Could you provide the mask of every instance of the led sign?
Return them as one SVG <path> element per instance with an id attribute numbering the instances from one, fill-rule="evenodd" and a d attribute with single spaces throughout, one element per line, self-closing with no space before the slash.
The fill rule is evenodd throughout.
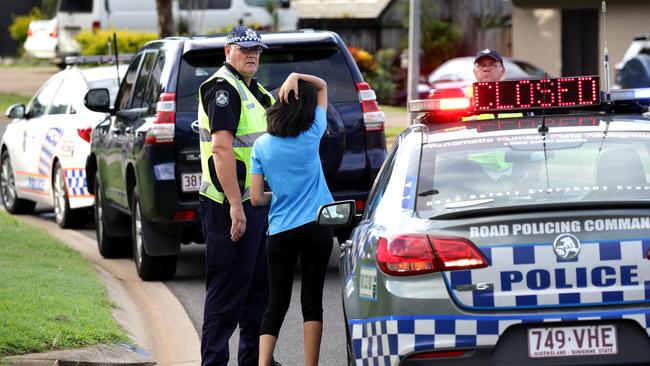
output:
<path id="1" fill-rule="evenodd" d="M 494 82 L 478 82 L 473 84 L 473 103 L 475 112 L 509 110 L 523 110 L 547 108 L 561 108 L 596 105 L 600 103 L 599 86 L 599 78 L 595 76 L 587 76 L 585 77 L 570 77 L 551 79 L 529 80 L 517 80 Z"/>

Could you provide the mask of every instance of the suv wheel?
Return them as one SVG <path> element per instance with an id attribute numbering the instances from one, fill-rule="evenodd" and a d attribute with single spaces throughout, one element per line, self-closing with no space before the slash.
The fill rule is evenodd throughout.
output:
<path id="1" fill-rule="evenodd" d="M 137 271 L 140 278 L 147 281 L 168 279 L 173 277 L 176 271 L 177 259 L 177 255 L 165 256 L 151 256 L 146 252 L 146 248 L 151 239 L 147 236 L 147 231 L 144 226 L 149 224 L 142 218 L 142 214 L 137 187 L 134 187 L 132 197 L 132 221 L 133 247 L 134 259 Z"/>
<path id="2" fill-rule="evenodd" d="M 36 204 L 35 202 L 18 198 L 16 193 L 15 182 L 10 159 L 8 152 L 5 149 L 0 156 L 0 195 L 4 206 L 7 211 L 12 214 L 28 214 L 33 212 Z"/>
<path id="3" fill-rule="evenodd" d="M 112 236 L 107 229 L 109 225 L 107 221 L 109 219 L 106 215 L 107 206 L 103 198 L 103 193 L 100 181 L 99 171 L 95 176 L 95 181 L 94 185 L 95 197 L 94 213 L 96 233 L 99 253 L 105 258 L 116 258 L 130 256 L 131 246 L 129 245 L 129 238 Z"/>
<path id="4" fill-rule="evenodd" d="M 59 162 L 57 162 L 54 171 L 52 188 L 54 201 L 55 220 L 60 227 L 65 228 L 81 227 L 84 223 L 83 213 L 82 210 L 71 210 L 69 203 L 69 199 L 67 194 L 64 173 L 62 168 Z"/>

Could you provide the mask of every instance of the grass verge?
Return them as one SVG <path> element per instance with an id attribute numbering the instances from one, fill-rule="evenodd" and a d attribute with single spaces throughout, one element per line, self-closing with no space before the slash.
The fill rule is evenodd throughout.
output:
<path id="1" fill-rule="evenodd" d="M 128 338 L 112 317 L 112 304 L 103 285 L 92 267 L 79 254 L 50 236 L 42 230 L 23 223 L 5 212 L 0 212 L 0 356 L 4 356 L 61 349 L 78 348 L 101 343 L 128 342 Z"/>
<path id="2" fill-rule="evenodd" d="M 381 105 L 380 107 L 382 111 L 387 112 L 404 113 L 404 115 L 407 111 L 407 110 L 405 106 L 395 106 L 385 105 Z"/>
<path id="3" fill-rule="evenodd" d="M 385 127 L 384 133 L 385 131 L 387 150 L 388 148 L 389 151 L 397 137 L 405 128 L 403 127 Z"/>
<path id="4" fill-rule="evenodd" d="M 14 104 L 21 103 L 25 105 L 30 101 L 30 97 L 14 94 L 6 94 L 0 93 L 0 111 L 3 116 L 7 109 L 7 108 Z"/>

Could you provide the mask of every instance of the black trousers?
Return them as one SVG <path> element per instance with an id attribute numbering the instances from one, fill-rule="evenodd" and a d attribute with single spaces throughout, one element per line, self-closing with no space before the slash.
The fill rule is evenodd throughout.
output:
<path id="1" fill-rule="evenodd" d="M 277 338 L 282 324 L 290 304 L 295 267 L 300 257 L 302 273 L 301 292 L 301 301 L 303 321 L 322 321 L 323 317 L 322 300 L 324 282 L 333 242 L 332 228 L 324 228 L 312 222 L 290 230 L 269 236 L 267 243 L 267 252 L 269 271 L 269 280 L 270 292 L 268 304 L 262 320 L 260 334 L 270 334 Z"/>
<path id="2" fill-rule="evenodd" d="M 268 293 L 267 262 L 264 253 L 267 225 L 267 207 L 253 207 L 249 202 L 243 202 L 247 222 L 245 235 L 238 241 L 233 243 L 230 238 L 231 219 L 228 206 L 217 203 L 201 196 L 200 206 L 203 229 L 206 240 L 206 292 L 201 345 L 202 365 L 214 365 L 223 366 L 227 365 L 229 357 L 228 341 L 238 324 L 240 329 L 238 366 L 254 366 L 258 365 L 259 341 L 259 332 L 262 316 L 267 303 Z"/>

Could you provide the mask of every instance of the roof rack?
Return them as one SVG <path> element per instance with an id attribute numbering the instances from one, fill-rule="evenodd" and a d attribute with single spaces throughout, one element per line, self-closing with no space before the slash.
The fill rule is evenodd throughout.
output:
<path id="1" fill-rule="evenodd" d="M 115 55 L 98 55 L 96 56 L 67 56 L 65 59 L 65 65 L 75 65 L 98 64 L 115 64 Z M 133 58 L 134 54 L 120 54 L 118 58 L 120 63 L 127 63 Z"/>

